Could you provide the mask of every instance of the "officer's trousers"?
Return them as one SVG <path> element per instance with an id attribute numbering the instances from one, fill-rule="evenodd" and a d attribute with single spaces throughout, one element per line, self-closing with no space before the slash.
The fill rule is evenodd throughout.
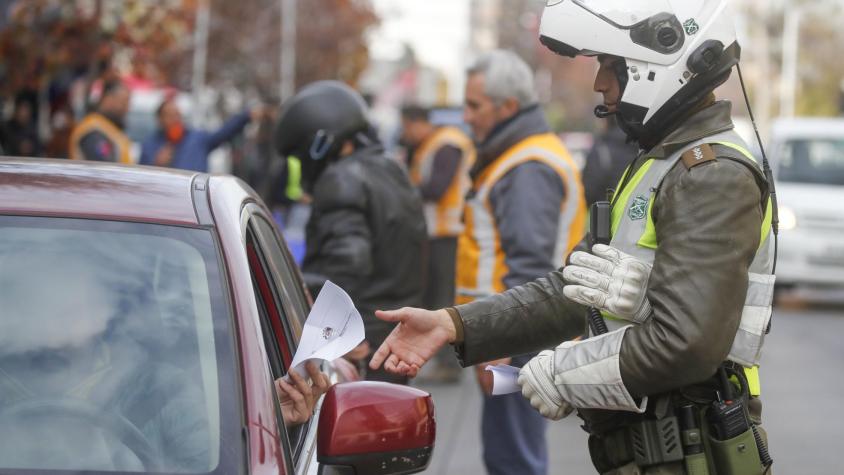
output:
<path id="1" fill-rule="evenodd" d="M 546 438 L 547 421 L 540 415 L 520 393 L 501 396 L 484 396 L 481 426 L 484 462 L 489 475 L 546 475 L 548 471 L 548 456 Z M 531 359 L 532 355 L 513 358 L 512 366 L 521 367 Z"/>

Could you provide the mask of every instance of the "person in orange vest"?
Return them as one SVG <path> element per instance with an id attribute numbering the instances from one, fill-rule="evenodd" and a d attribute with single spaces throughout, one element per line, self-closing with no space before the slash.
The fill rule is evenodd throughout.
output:
<path id="1" fill-rule="evenodd" d="M 551 131 L 537 100 L 532 69 L 519 57 L 511 51 L 497 50 L 480 57 L 468 71 L 463 120 L 471 126 L 477 148 L 477 159 L 471 170 L 472 184 L 465 207 L 465 228 L 459 239 L 457 273 L 457 303 L 463 304 L 525 284 L 545 275 L 563 265 L 566 257 L 583 236 L 586 213 L 584 192 L 579 171 L 559 137 Z M 492 377 L 483 364 L 475 367 L 485 395 L 482 417 L 482 432 L 484 461 L 489 474 L 545 475 L 548 470 L 547 445 L 545 439 L 546 422 L 520 394 L 491 396 Z M 490 364 L 509 364 L 519 367 L 531 360 L 532 354 L 497 361 Z"/>
<path id="2" fill-rule="evenodd" d="M 73 160 L 85 160 L 115 162 L 131 164 L 131 141 L 123 130 L 125 117 L 128 112 L 131 96 L 131 92 L 125 84 L 119 81 L 106 81 L 103 85 L 101 97 L 95 109 L 82 119 L 76 126 L 71 134 L 69 148 L 69 158 Z"/>
<path id="3" fill-rule="evenodd" d="M 475 150 L 471 139 L 459 128 L 452 126 L 436 126 L 431 122 L 429 109 L 416 105 L 407 105 L 402 110 L 402 131 L 401 142 L 408 150 L 408 165 L 411 181 L 421 194 L 429 237 L 429 267 L 424 306 L 428 308 L 440 308 L 455 304 L 455 269 L 458 237 L 463 230 L 462 217 L 466 194 L 471 186 L 469 171 L 475 160 Z M 457 382 L 462 371 L 452 352 L 441 350 L 431 370 L 420 376 L 436 382 Z"/>

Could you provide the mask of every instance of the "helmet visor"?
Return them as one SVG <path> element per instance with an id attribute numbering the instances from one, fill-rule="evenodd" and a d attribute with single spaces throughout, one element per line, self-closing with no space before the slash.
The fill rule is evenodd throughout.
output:
<path id="1" fill-rule="evenodd" d="M 673 10 L 668 0 L 652 0 L 646 1 L 624 0 L 573 0 L 574 3 L 606 21 L 620 28 L 629 28 L 660 13 L 672 12 Z"/>

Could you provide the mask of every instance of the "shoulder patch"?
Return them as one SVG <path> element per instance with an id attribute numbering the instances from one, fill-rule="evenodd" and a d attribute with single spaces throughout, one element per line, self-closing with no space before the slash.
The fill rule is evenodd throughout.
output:
<path id="1" fill-rule="evenodd" d="M 688 170 L 700 165 L 716 160 L 716 156 L 711 146 L 707 144 L 704 144 L 693 148 L 682 155 L 682 159 L 684 164 Z"/>

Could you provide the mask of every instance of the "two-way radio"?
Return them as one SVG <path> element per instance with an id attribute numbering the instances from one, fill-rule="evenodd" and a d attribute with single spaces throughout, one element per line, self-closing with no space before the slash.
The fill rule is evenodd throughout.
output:
<path id="1" fill-rule="evenodd" d="M 590 249 L 596 244 L 602 244 L 609 245 L 611 240 L 611 203 L 604 201 L 595 203 L 591 206 L 590 213 Z M 588 308 L 588 317 L 589 325 L 593 335 L 599 335 L 608 333 L 608 329 L 606 324 L 600 311 L 594 307 Z"/>

